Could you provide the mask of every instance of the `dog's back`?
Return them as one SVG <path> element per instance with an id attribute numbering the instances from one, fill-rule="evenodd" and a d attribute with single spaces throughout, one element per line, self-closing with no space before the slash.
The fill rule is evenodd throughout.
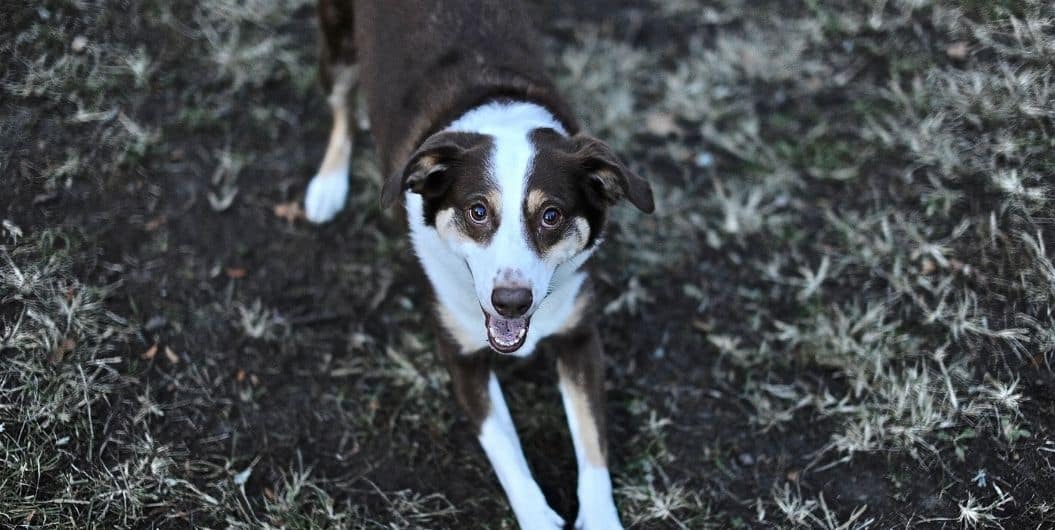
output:
<path id="1" fill-rule="evenodd" d="M 578 128 L 566 104 L 558 96 L 544 68 L 538 36 L 530 27 L 526 12 L 520 2 L 509 0 L 465 0 L 454 2 L 439 0 L 355 0 L 354 5 L 354 39 L 362 89 L 367 99 L 372 132 L 378 149 L 383 174 L 387 175 L 406 159 L 423 139 L 443 127 L 468 110 L 490 100 L 503 98 L 536 102 L 553 111 L 569 132 L 574 133 Z"/>

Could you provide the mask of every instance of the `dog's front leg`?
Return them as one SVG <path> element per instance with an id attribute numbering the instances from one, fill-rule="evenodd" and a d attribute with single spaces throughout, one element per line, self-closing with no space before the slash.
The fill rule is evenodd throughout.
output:
<path id="1" fill-rule="evenodd" d="M 466 355 L 458 354 L 448 355 L 448 364 L 457 398 L 476 428 L 479 441 L 489 459 L 508 498 L 520 527 L 525 530 L 563 528 L 563 519 L 549 507 L 541 490 L 533 478 L 523 453 L 517 433 L 496 377 L 490 368 L 489 351 Z"/>
<path id="2" fill-rule="evenodd" d="M 323 223 L 333 219 L 344 206 L 348 193 L 353 131 L 349 125 L 353 112 L 348 109 L 349 104 L 355 101 L 355 92 L 358 82 L 358 71 L 356 66 L 334 66 L 332 86 L 329 103 L 332 112 L 333 124 L 323 161 L 318 172 L 310 181 L 305 196 L 305 214 L 307 219 L 314 223 Z"/>
<path id="3" fill-rule="evenodd" d="M 605 425 L 604 366 L 602 346 L 597 329 L 591 325 L 562 338 L 558 344 L 558 369 L 560 390 L 578 463 L 578 487 L 579 513 L 574 527 L 586 530 L 609 530 L 622 528 L 612 494 L 612 486 L 606 460 L 607 452 Z"/>

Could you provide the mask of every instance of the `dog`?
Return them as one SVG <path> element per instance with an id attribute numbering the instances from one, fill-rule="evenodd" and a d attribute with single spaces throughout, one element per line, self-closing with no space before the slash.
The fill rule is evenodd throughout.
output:
<path id="1" fill-rule="evenodd" d="M 607 464 L 604 409 L 604 361 L 591 285 L 584 265 L 602 242 L 610 207 L 624 200 L 648 214 L 655 208 L 650 184 L 633 172 L 607 144 L 580 131 L 579 124 L 543 69 L 538 36 L 529 28 L 524 7 L 510 0 L 321 0 L 317 6 L 321 31 L 320 70 L 334 118 L 326 153 L 305 194 L 305 215 L 313 222 L 327 222 L 342 209 L 347 193 L 356 92 L 362 90 L 382 172 L 381 205 L 386 208 L 402 203 L 415 253 L 431 285 L 435 299 L 437 354 L 450 371 L 454 393 L 472 424 L 522 529 L 563 528 L 564 520 L 551 509 L 531 473 L 491 363 L 494 355 L 527 357 L 545 340 L 556 351 L 559 386 L 578 464 L 578 529 L 621 529 Z"/>

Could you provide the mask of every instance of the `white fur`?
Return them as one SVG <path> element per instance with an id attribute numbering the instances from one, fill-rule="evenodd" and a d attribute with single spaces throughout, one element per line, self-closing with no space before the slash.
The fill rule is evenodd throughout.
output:
<path id="1" fill-rule="evenodd" d="M 314 223 L 324 223 L 334 218 L 344 207 L 349 186 L 348 179 L 348 166 L 326 173 L 319 174 L 313 177 L 308 186 L 305 198 L 305 215 L 308 220 Z"/>
<path id="2" fill-rule="evenodd" d="M 575 524 L 575 528 L 585 530 L 621 530 L 623 527 L 621 523 L 613 500 L 611 480 L 607 468 L 592 467 L 588 466 L 584 469 L 580 468 L 578 487 L 579 511 Z"/>
<path id="3" fill-rule="evenodd" d="M 565 386 L 561 385 L 560 389 L 578 464 L 578 484 L 577 491 L 579 502 L 579 513 L 575 523 L 576 528 L 586 530 L 623 529 L 614 502 L 610 477 L 607 467 L 595 465 L 591 463 L 582 439 L 583 434 L 580 420 L 577 416 L 574 398 L 570 396 Z"/>
<path id="4" fill-rule="evenodd" d="M 406 204 L 413 246 L 447 314 L 446 322 L 456 322 L 460 328 L 452 335 L 465 338 L 460 346 L 466 353 L 487 347 L 487 334 L 481 309 L 497 315 L 491 303 L 491 293 L 501 279 L 509 275 L 532 289 L 531 322 L 525 344 L 514 354 L 518 356 L 530 355 L 540 339 L 559 331 L 574 309 L 575 301 L 586 275 L 578 271 L 593 251 L 582 252 L 561 261 L 539 257 L 527 241 L 522 214 L 531 162 L 536 154 L 528 136 L 535 128 L 551 128 L 563 134 L 565 130 L 550 113 L 538 105 L 526 103 L 492 103 L 473 109 L 451 124 L 446 130 L 484 134 L 493 137 L 494 146 L 489 166 L 492 173 L 479 178 L 489 178 L 496 184 L 501 201 L 496 213 L 501 222 L 487 245 L 483 246 L 467 238 L 445 237 L 424 223 L 421 197 L 411 192 L 406 193 Z"/>
<path id="5" fill-rule="evenodd" d="M 346 105 L 349 94 L 356 89 L 358 77 L 358 69 L 354 66 L 344 66 L 336 67 L 333 86 L 328 100 L 333 116 L 333 123 L 326 151 L 318 173 L 310 181 L 305 198 L 305 217 L 313 223 L 322 223 L 330 221 L 344 206 L 349 186 L 349 168 L 352 149 L 351 133 L 348 123 L 348 110 Z"/>
<path id="6" fill-rule="evenodd" d="M 563 519 L 549 507 L 540 489 L 532 476 L 524 455 L 514 426 L 497 379 L 492 372 L 489 379 L 488 388 L 491 406 L 491 412 L 482 425 L 479 440 L 492 465 L 507 496 L 521 529 L 527 530 L 553 528 L 563 528 Z"/>
<path id="7" fill-rule="evenodd" d="M 526 194 L 527 177 L 535 152 L 528 135 L 534 128 L 547 127 L 564 131 L 551 114 L 538 105 L 521 103 L 515 104 L 492 103 L 472 110 L 448 127 L 450 131 L 471 132 L 493 137 L 494 147 L 490 160 L 491 180 L 496 183 L 501 201 L 497 215 L 502 221 L 486 247 L 467 245 L 461 249 L 473 273 L 475 290 L 484 308 L 496 314 L 490 302 L 491 293 L 500 274 L 508 271 L 527 282 L 533 292 L 535 307 L 545 297 L 552 272 L 529 246 L 524 229 L 522 212 Z"/>

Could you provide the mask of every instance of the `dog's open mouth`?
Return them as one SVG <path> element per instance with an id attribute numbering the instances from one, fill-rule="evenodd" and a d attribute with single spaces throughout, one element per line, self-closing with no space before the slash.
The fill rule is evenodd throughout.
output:
<path id="1" fill-rule="evenodd" d="M 526 340 L 530 319 L 526 317 L 510 319 L 491 315 L 484 311 L 489 345 L 497 352 L 504 354 L 511 354 L 520 348 Z"/>

